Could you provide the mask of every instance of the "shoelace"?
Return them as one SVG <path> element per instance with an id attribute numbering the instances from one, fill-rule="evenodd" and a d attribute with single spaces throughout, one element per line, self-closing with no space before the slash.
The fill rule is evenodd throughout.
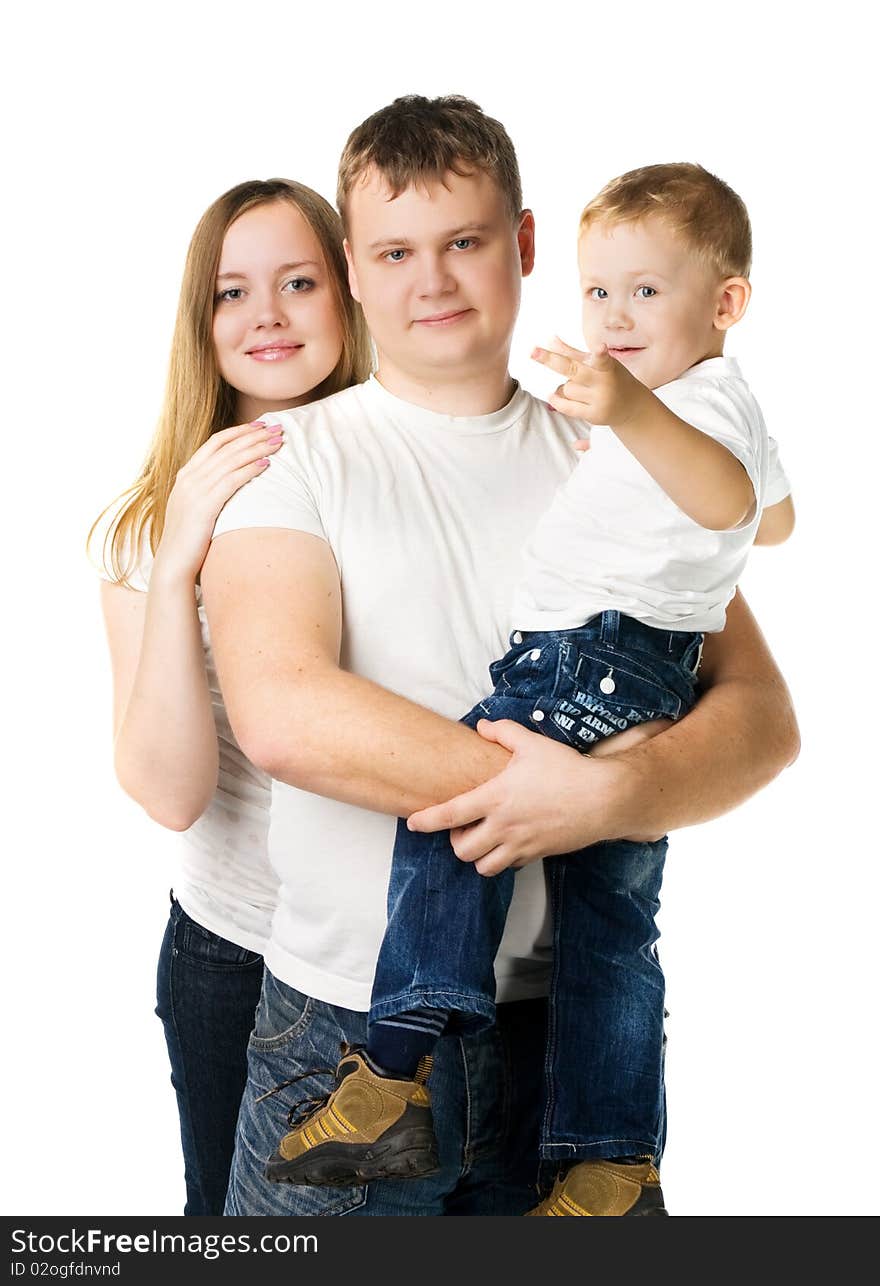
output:
<path id="1" fill-rule="evenodd" d="M 290 1108 L 287 1114 L 288 1124 L 293 1128 L 303 1123 L 325 1106 L 334 1090 L 329 1090 L 325 1094 L 298 1101 Z M 310 1069 L 299 1075 L 280 1083 L 253 1101 L 259 1103 L 287 1088 L 309 1077 L 329 1075 L 336 1077 L 337 1067 L 323 1067 Z M 341 1046 L 341 1055 L 343 1059 L 356 1048 L 343 1042 Z"/>

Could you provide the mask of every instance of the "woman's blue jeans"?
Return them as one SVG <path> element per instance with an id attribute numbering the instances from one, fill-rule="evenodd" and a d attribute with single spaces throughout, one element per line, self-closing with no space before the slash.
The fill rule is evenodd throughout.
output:
<path id="1" fill-rule="evenodd" d="M 171 1080 L 176 1092 L 185 1169 L 186 1197 L 185 1216 L 222 1215 L 235 1142 L 236 1124 L 247 1075 L 247 1049 L 261 988 L 263 961 L 260 955 L 240 947 L 199 925 L 173 900 L 158 960 L 156 1013 L 162 1019 L 171 1066 Z"/>
<path id="2" fill-rule="evenodd" d="M 545 861 L 553 921 L 554 960 L 545 1066 L 545 1091 L 540 1144 L 542 1159 L 560 1161 L 635 1154 L 660 1158 L 665 1137 L 664 1052 L 664 980 L 655 944 L 659 934 L 655 923 L 667 844 L 665 838 L 654 843 L 610 841 Z M 490 668 L 495 691 L 462 720 L 471 727 L 481 718 L 510 719 L 585 752 L 597 741 L 650 719 L 677 719 L 693 705 L 702 635 L 651 629 L 616 612 L 606 612 L 578 630 L 513 634 L 510 651 Z M 430 1006 L 451 1011 L 453 1030 L 479 1029 L 495 1019 L 495 982 L 493 966 L 513 888 L 513 870 L 489 879 L 455 857 L 447 832 L 425 835 L 410 832 L 399 822 L 388 899 L 388 926 L 379 957 L 369 1021 Z"/>

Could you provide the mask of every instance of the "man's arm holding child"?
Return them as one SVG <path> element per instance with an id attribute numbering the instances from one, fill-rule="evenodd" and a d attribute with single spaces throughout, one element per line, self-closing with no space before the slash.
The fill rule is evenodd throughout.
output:
<path id="1" fill-rule="evenodd" d="M 341 600 L 338 572 L 329 546 L 317 536 L 271 528 L 231 531 L 216 538 L 203 568 L 202 583 L 220 679 L 232 725 L 246 755 L 273 776 L 298 787 L 381 812 L 404 815 L 470 791 L 492 777 L 506 786 L 517 761 L 505 747 L 339 667 Z M 562 812 L 557 786 L 564 772 L 583 795 L 574 844 L 551 823 L 547 843 L 540 843 L 543 821 L 524 853 L 526 860 L 620 835 L 660 834 L 673 827 L 696 824 L 735 806 L 776 775 L 797 753 L 797 731 L 785 685 L 744 603 L 733 600 L 724 633 L 707 641 L 703 675 L 709 688 L 693 712 L 668 732 L 628 754 L 589 761 L 575 751 L 523 730 L 538 773 L 519 785 L 520 805 L 528 815 L 538 798 L 548 817 L 554 809 L 543 797 L 553 793 L 556 814 Z"/>
<path id="2" fill-rule="evenodd" d="M 453 829 L 453 845 L 459 858 L 475 862 L 481 874 L 492 875 L 510 865 L 518 867 L 543 856 L 567 852 L 606 838 L 654 839 L 667 831 L 708 821 L 741 804 L 795 759 L 799 748 L 798 730 L 787 686 L 741 594 L 729 603 L 725 631 L 706 636 L 701 673 L 703 694 L 690 713 L 667 730 L 619 754 L 612 753 L 617 737 L 602 743 L 604 756 L 569 755 L 569 749 L 507 721 L 479 724 L 481 732 L 513 751 L 513 758 L 502 773 L 473 792 L 410 817 L 410 828 L 422 831 Z"/>
<path id="3" fill-rule="evenodd" d="M 232 727 L 245 755 L 275 778 L 308 791 L 381 812 L 402 815 L 469 789 L 503 769 L 509 753 L 477 736 L 474 732 L 339 666 L 342 610 L 339 573 L 329 544 L 315 535 L 275 528 L 231 530 L 215 539 L 203 568 L 201 581 L 219 677 Z"/>

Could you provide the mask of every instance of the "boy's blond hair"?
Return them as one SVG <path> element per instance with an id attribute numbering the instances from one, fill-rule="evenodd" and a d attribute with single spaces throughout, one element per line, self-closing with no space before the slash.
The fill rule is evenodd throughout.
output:
<path id="1" fill-rule="evenodd" d="M 486 115 L 478 105 L 464 96 L 451 95 L 430 99 L 415 94 L 398 98 L 366 119 L 350 135 L 340 160 L 337 191 L 337 205 L 347 230 L 347 201 L 353 188 L 371 166 L 378 171 L 395 197 L 411 186 L 442 179 L 449 172 L 464 176 L 480 171 L 490 176 L 500 189 L 512 221 L 518 220 L 522 210 L 521 181 L 514 147 L 505 129 L 498 121 Z"/>
<path id="2" fill-rule="evenodd" d="M 748 277 L 751 266 L 752 248 L 750 220 L 744 202 L 726 183 L 699 165 L 691 163 L 670 163 L 640 167 L 610 181 L 585 208 L 580 219 L 580 232 L 599 222 L 609 224 L 635 222 L 655 213 L 686 239 L 692 249 L 724 277 L 737 276 Z"/>

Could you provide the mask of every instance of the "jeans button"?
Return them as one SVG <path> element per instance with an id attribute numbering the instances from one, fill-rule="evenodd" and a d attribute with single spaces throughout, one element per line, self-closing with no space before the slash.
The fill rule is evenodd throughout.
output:
<path id="1" fill-rule="evenodd" d="M 543 711 L 539 709 L 533 711 L 532 716 L 533 721 L 538 722 L 542 722 L 545 716 Z"/>

